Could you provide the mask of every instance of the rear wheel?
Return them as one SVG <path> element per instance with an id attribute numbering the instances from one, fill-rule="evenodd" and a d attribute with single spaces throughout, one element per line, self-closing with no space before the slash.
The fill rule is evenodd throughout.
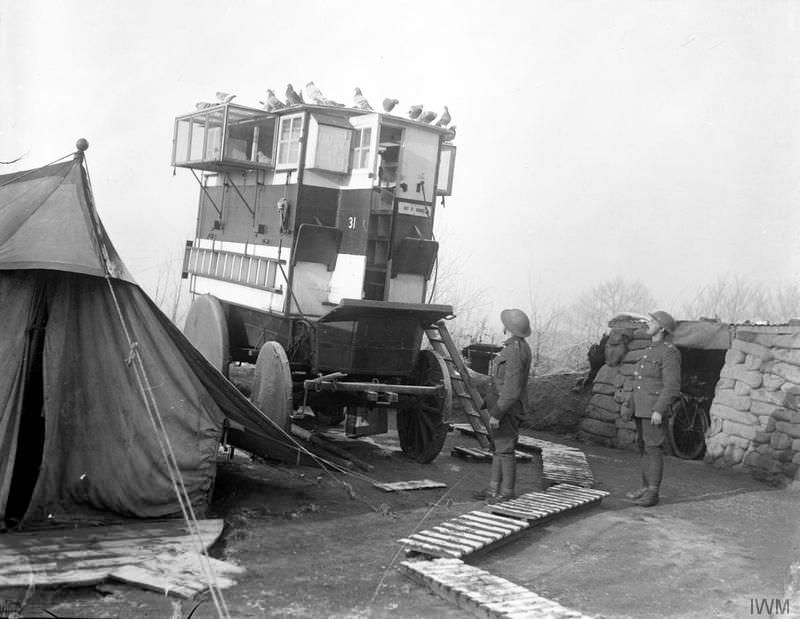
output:
<path id="1" fill-rule="evenodd" d="M 448 428 L 443 420 L 450 415 L 452 404 L 452 387 L 450 377 L 445 363 L 441 356 L 430 350 L 424 350 L 420 352 L 414 375 L 415 384 L 427 386 L 440 386 L 441 390 L 435 394 L 415 396 L 409 399 L 407 404 L 398 412 L 397 425 L 399 439 L 402 450 L 409 457 L 420 463 L 429 463 L 439 454 L 444 444 Z"/>
<path id="2" fill-rule="evenodd" d="M 227 377 L 229 364 L 231 359 L 229 341 L 229 330 L 224 309 L 219 299 L 211 295 L 200 295 L 194 299 L 187 314 L 183 331 L 185 336 L 204 357 L 215 367 Z"/>
<path id="3" fill-rule="evenodd" d="M 705 436 L 708 429 L 708 418 L 703 404 L 695 398 L 683 396 L 673 407 L 669 423 L 669 438 L 674 454 L 683 459 L 698 459 L 704 454 L 706 446 L 705 441 Z"/>
<path id="4" fill-rule="evenodd" d="M 288 432 L 291 428 L 291 413 L 293 409 L 292 388 L 292 381 L 289 363 L 283 347 L 277 342 L 272 341 L 264 344 L 259 351 L 255 367 L 251 394 L 250 398 L 254 405 L 281 428 Z"/>

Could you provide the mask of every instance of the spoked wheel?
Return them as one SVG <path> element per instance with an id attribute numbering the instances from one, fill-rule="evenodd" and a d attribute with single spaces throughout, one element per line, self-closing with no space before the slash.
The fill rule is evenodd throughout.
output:
<path id="1" fill-rule="evenodd" d="M 698 459 L 704 454 L 706 446 L 705 441 L 705 435 L 708 429 L 708 418 L 702 403 L 690 397 L 682 397 L 673 407 L 669 423 L 669 439 L 675 455 L 683 459 Z"/>
<path id="2" fill-rule="evenodd" d="M 202 295 L 195 298 L 188 311 L 183 331 L 185 335 L 198 351 L 202 353 L 209 362 L 227 377 L 228 373 L 228 366 L 231 360 L 229 342 L 229 331 L 226 316 L 222 304 L 219 299 L 211 295 Z"/>
<path id="3" fill-rule="evenodd" d="M 441 452 L 447 433 L 447 426 L 443 421 L 450 414 L 452 406 L 452 386 L 446 364 L 440 355 L 430 350 L 422 350 L 419 356 L 414 376 L 415 384 L 426 386 L 441 386 L 442 388 L 437 394 L 416 396 L 416 403 L 412 398 L 408 405 L 398 412 L 397 427 L 401 448 L 406 455 L 420 463 L 429 463 Z"/>
<path id="4" fill-rule="evenodd" d="M 290 368 L 287 356 L 283 348 L 279 343 L 271 341 L 264 344 L 259 351 L 254 372 L 253 383 L 250 399 L 262 412 L 280 427 L 288 432 L 291 428 L 291 413 L 293 409 L 292 388 L 293 388 Z"/>

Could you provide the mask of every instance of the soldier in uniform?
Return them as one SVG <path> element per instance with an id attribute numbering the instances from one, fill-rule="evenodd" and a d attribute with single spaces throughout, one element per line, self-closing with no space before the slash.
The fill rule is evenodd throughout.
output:
<path id="1" fill-rule="evenodd" d="M 515 497 L 516 471 L 515 451 L 519 435 L 519 424 L 527 408 L 527 388 L 532 356 L 530 348 L 525 339 L 532 334 L 529 319 L 523 311 L 518 309 L 506 309 L 501 312 L 501 321 L 504 327 L 504 333 L 510 333 L 511 337 L 504 342 L 504 348 L 492 362 L 492 378 L 493 388 L 486 398 L 490 422 L 490 432 L 494 447 L 491 477 L 488 488 L 476 494 L 475 498 L 479 500 L 505 500 Z"/>
<path id="2" fill-rule="evenodd" d="M 642 457 L 641 467 L 643 484 L 641 488 L 625 495 L 637 505 L 648 507 L 656 505 L 659 500 L 659 492 L 663 471 L 663 448 L 666 436 L 665 425 L 673 404 L 680 397 L 681 377 L 681 356 L 679 351 L 671 342 L 676 323 L 671 315 L 663 311 L 651 312 L 647 333 L 653 341 L 644 352 L 635 369 L 633 379 L 633 387 L 622 407 L 622 416 L 624 420 L 636 419 L 637 441 Z"/>

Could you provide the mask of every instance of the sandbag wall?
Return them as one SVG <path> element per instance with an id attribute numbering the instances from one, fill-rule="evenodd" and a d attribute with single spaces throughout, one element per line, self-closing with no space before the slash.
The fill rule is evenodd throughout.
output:
<path id="1" fill-rule="evenodd" d="M 628 326 L 616 326 L 611 329 L 605 349 L 606 362 L 597 373 L 592 388 L 592 395 L 579 426 L 577 435 L 579 439 L 612 447 L 629 448 L 635 446 L 635 422 L 624 422 L 620 416 L 621 403 L 632 388 L 632 379 L 635 366 L 641 357 L 650 340 L 645 331 L 632 324 Z"/>
<path id="2" fill-rule="evenodd" d="M 783 332 L 779 329 L 738 327 L 726 356 L 710 412 L 711 424 L 706 436 L 706 461 L 725 467 L 745 467 L 770 476 L 800 480 L 800 358 L 800 335 L 796 326 L 791 332 Z"/>

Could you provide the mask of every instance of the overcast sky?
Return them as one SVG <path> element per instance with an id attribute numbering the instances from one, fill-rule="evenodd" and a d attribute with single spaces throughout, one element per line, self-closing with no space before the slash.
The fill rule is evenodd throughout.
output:
<path id="1" fill-rule="evenodd" d="M 435 2 L 99 1 L 3 1 L 0 8 L 0 160 L 24 159 L 2 171 L 35 168 L 72 151 L 77 137 L 89 139 L 88 162 L 99 212 L 123 260 L 145 289 L 152 291 L 159 273 L 179 279 L 182 245 L 194 232 L 198 188 L 189 171 L 169 167 L 174 116 L 192 111 L 196 101 L 212 100 L 217 89 L 237 94 L 237 102 L 256 106 L 268 87 L 282 94 L 288 81 L 299 87 L 313 79 L 326 96 L 349 103 L 356 85 L 376 107 L 385 96 L 400 99 L 399 110 L 420 103 L 438 112 L 447 104 L 458 129 L 454 194 L 439 213 L 438 232 L 444 263 L 458 256 L 460 276 L 487 292 L 495 307 L 528 306 L 531 291 L 545 303 L 566 303 L 596 284 L 620 276 L 644 282 L 663 308 L 676 307 L 720 274 L 774 283 L 796 280 L 800 268 L 800 1 L 603 1 Z"/>

